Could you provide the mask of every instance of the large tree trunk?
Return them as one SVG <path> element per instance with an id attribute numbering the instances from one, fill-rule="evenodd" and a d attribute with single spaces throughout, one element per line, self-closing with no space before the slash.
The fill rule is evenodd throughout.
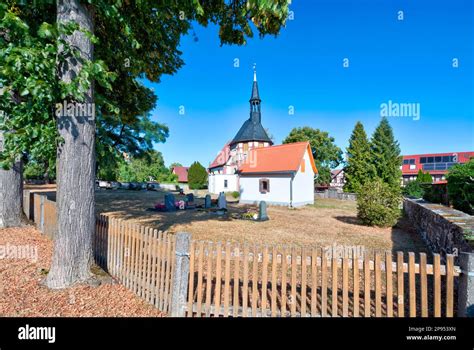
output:
<path id="1" fill-rule="evenodd" d="M 22 209 L 22 192 L 23 188 L 22 177 L 22 163 L 20 159 L 8 170 L 4 170 L 0 167 L 0 228 L 15 227 L 21 225 Z M 0 153 L 3 149 L 3 134 L 0 130 Z"/>
<path id="2" fill-rule="evenodd" d="M 57 186 L 58 230 L 55 240 L 52 265 L 46 280 L 47 286 L 51 288 L 64 288 L 76 283 L 84 281 L 91 277 L 90 268 L 92 261 L 92 239 L 95 228 L 95 202 L 94 193 L 95 171 L 95 122 L 92 116 L 86 117 L 74 115 L 70 116 L 62 114 L 58 119 L 58 128 L 60 135 L 65 141 L 58 147 L 57 164 Z M 57 18 L 60 23 L 75 22 L 88 31 L 93 33 L 93 25 L 91 13 L 79 0 L 57 0 Z M 93 52 L 93 45 L 83 32 L 76 31 L 71 35 L 64 38 L 71 46 L 78 48 L 83 58 L 87 60 L 92 60 Z M 69 84 L 82 68 L 82 64 L 71 57 L 66 64 L 59 67 L 59 78 Z M 93 104 L 93 87 L 87 93 L 84 103 Z"/>

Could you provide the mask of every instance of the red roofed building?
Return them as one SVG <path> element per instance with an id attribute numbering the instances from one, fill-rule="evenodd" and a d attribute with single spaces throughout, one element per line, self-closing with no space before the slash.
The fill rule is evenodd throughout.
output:
<path id="1" fill-rule="evenodd" d="M 178 182 L 181 183 L 187 183 L 188 181 L 188 173 L 189 167 L 180 166 L 176 166 L 172 168 L 172 173 L 177 175 L 178 177 Z"/>
<path id="2" fill-rule="evenodd" d="M 431 154 L 427 154 L 407 155 L 403 156 L 402 173 L 402 182 L 404 185 L 411 181 L 415 180 L 420 169 L 424 172 L 429 172 L 433 179 L 433 183 L 441 183 L 446 180 L 445 176 L 450 168 L 454 165 L 460 163 L 462 164 L 467 162 L 474 156 L 474 152 L 470 151 L 466 152 L 439 153 Z"/>
<path id="3" fill-rule="evenodd" d="M 246 120 L 233 139 L 225 144 L 209 167 L 209 191 L 216 194 L 222 192 L 239 191 L 241 203 L 257 203 L 262 200 L 270 204 L 296 206 L 314 203 L 314 176 L 317 172 L 309 142 L 303 142 L 274 146 L 261 123 L 261 105 L 255 71 L 250 102 L 250 117 Z"/>

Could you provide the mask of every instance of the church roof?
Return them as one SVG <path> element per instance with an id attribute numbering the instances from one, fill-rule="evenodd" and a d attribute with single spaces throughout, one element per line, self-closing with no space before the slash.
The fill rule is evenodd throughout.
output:
<path id="1" fill-rule="evenodd" d="M 250 118 L 246 120 L 234 138 L 231 142 L 231 144 L 240 143 L 238 142 L 255 141 L 268 142 L 271 144 L 273 143 L 260 122 L 260 121 Z"/>
<path id="2" fill-rule="evenodd" d="M 227 142 L 222 149 L 217 155 L 213 162 L 210 165 L 208 169 L 224 166 L 227 162 L 230 156 L 230 142 Z"/>
<path id="3" fill-rule="evenodd" d="M 247 162 L 242 165 L 239 170 L 240 174 L 259 173 L 298 172 L 304 155 L 307 151 L 310 158 L 310 162 L 314 172 L 317 173 L 318 171 L 316 167 L 309 142 L 296 142 L 298 143 L 293 143 L 267 147 L 255 148 L 250 150 L 249 159 L 253 159 L 253 162 Z"/>
<path id="4" fill-rule="evenodd" d="M 231 142 L 231 145 L 241 142 L 256 141 L 263 142 L 267 142 L 273 144 L 267 133 L 263 127 L 261 123 L 261 113 L 260 108 L 261 100 L 259 94 L 258 85 L 256 75 L 256 71 L 254 71 L 254 78 L 252 87 L 252 91 L 250 101 L 251 111 L 249 119 L 247 119 L 239 130 L 234 138 Z"/>

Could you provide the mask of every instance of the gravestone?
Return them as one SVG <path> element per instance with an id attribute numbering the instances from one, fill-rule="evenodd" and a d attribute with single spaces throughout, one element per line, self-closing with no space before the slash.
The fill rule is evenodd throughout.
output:
<path id="1" fill-rule="evenodd" d="M 165 201 L 165 207 L 166 211 L 174 211 L 176 210 L 175 203 L 175 198 L 173 194 L 169 193 L 167 193 L 166 195 L 165 193 L 165 198 L 164 203 Z"/>
<path id="2" fill-rule="evenodd" d="M 267 206 L 265 201 L 261 201 L 259 204 L 259 208 L 258 221 L 264 221 L 269 220 L 269 218 L 267 214 Z"/>
<path id="3" fill-rule="evenodd" d="M 208 193 L 205 197 L 204 206 L 206 208 L 211 208 L 211 197 Z"/>
<path id="4" fill-rule="evenodd" d="M 219 209 L 223 209 L 227 210 L 227 203 L 226 198 L 224 192 L 220 192 L 218 199 L 218 207 Z"/>
<path id="5" fill-rule="evenodd" d="M 193 201 L 194 203 L 194 197 L 193 193 L 189 193 L 185 196 L 187 197 L 187 201 L 192 203 Z"/>

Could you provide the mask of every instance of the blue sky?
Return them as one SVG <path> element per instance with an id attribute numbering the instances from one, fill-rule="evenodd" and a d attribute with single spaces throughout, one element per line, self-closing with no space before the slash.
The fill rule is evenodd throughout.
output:
<path id="1" fill-rule="evenodd" d="M 207 167 L 227 140 L 232 139 L 249 114 L 249 100 L 253 75 L 252 67 L 255 62 L 262 101 L 262 125 L 270 130 L 276 144 L 281 143 L 293 127 L 308 126 L 330 132 L 338 146 L 345 150 L 352 130 L 357 120 L 361 120 L 370 136 L 380 119 L 380 104 L 389 102 L 420 104 L 420 120 L 409 117 L 388 117 L 404 154 L 462 151 L 474 151 L 474 82 L 473 59 L 474 53 L 473 0 L 357 0 L 294 0 L 290 7 L 295 15 L 278 37 L 268 36 L 261 40 L 257 35 L 244 46 L 220 46 L 217 27 L 194 27 L 198 42 L 190 35 L 183 37 L 181 44 L 185 66 L 172 76 L 164 76 L 159 84 L 145 83 L 153 87 L 159 98 L 156 108 L 152 111 L 153 119 L 169 126 L 170 135 L 165 144 L 157 144 L 155 148 L 163 153 L 166 163 L 177 162 L 188 165 L 197 160 Z M 349 61 L 349 67 L 345 68 L 342 63 L 346 57 Z M 398 20 L 399 11 L 403 11 L 404 20 Z M 458 59 L 458 68 L 453 68 L 453 59 Z M 294 115 L 289 114 L 290 106 L 294 107 Z M 234 67 L 237 59 L 240 67 Z"/>

